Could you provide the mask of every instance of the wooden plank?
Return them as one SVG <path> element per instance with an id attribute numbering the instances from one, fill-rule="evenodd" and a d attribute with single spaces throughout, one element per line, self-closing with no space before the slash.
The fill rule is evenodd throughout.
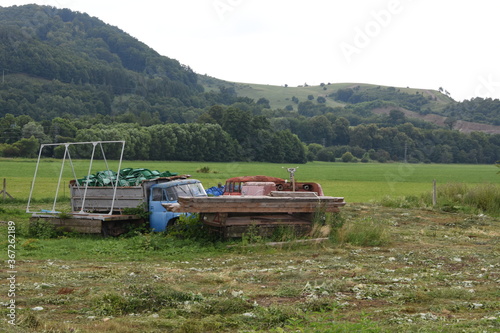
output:
<path id="1" fill-rule="evenodd" d="M 271 226 L 300 225 L 309 225 L 312 223 L 307 221 L 291 220 L 272 221 L 267 219 L 251 218 L 252 217 L 245 218 L 228 218 L 225 223 L 209 222 L 204 222 L 204 224 L 212 226 L 221 227 L 225 227 L 241 225 L 252 225 L 267 226 Z"/>
<path id="2" fill-rule="evenodd" d="M 285 197 L 253 196 L 249 197 L 241 196 L 221 196 L 217 197 L 179 197 L 178 204 L 163 204 L 167 210 L 178 212 L 207 213 L 227 212 L 232 213 L 260 212 L 263 213 L 309 213 L 318 211 L 331 212 L 338 212 L 340 207 L 345 205 L 344 199 L 340 197 L 328 197 L 324 196 L 318 197 Z"/>
<path id="3" fill-rule="evenodd" d="M 37 217 L 36 219 L 43 219 L 49 221 L 53 225 L 58 228 L 60 228 L 66 231 L 70 231 L 82 233 L 95 233 L 100 234 L 102 229 L 102 220 L 91 220 L 85 219 L 83 220 L 76 218 L 63 219 L 55 217 Z"/>
<path id="4" fill-rule="evenodd" d="M 317 198 L 318 196 L 316 192 L 300 192 L 294 191 L 296 192 L 286 191 L 272 191 L 270 194 L 270 196 L 275 197 L 315 197 Z"/>
<path id="5" fill-rule="evenodd" d="M 257 231 L 260 237 L 271 237 L 275 231 L 277 227 L 286 226 L 294 229 L 295 233 L 299 236 L 308 234 L 311 230 L 311 224 L 287 224 L 283 225 L 258 225 Z M 249 232 L 249 228 L 252 228 L 252 224 L 247 224 L 243 225 L 232 225 L 225 227 L 223 231 L 223 235 L 227 238 L 240 238 L 245 234 Z"/>
<path id="6" fill-rule="evenodd" d="M 35 220 L 41 219 L 46 220 L 56 227 L 68 231 L 83 233 L 101 234 L 104 228 L 105 223 L 113 223 L 111 226 L 116 229 L 122 229 L 124 233 L 127 230 L 120 226 L 127 224 L 142 222 L 142 219 L 136 215 L 113 215 L 91 214 L 82 214 L 74 213 L 68 218 L 60 218 L 56 215 L 46 214 L 40 214 L 34 213 L 30 219 Z M 112 233 L 112 230 L 108 231 L 108 233 Z"/>

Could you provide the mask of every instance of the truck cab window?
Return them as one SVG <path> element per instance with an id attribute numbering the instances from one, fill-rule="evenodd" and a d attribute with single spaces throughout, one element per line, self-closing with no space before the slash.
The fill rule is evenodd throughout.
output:
<path id="1" fill-rule="evenodd" d="M 165 199 L 168 201 L 176 201 L 178 197 L 176 191 L 175 192 L 174 188 L 170 187 L 171 188 L 167 188 L 166 191 L 167 198 Z"/>
<path id="2" fill-rule="evenodd" d="M 195 183 L 197 184 L 190 184 L 190 189 L 193 197 L 206 196 L 206 195 L 205 191 L 200 183 Z"/>
<path id="3" fill-rule="evenodd" d="M 163 189 L 161 188 L 153 188 L 152 196 L 152 200 L 155 201 L 162 201 L 162 197 Z"/>
<path id="4" fill-rule="evenodd" d="M 191 193 L 189 187 L 189 185 L 185 184 L 187 185 L 182 185 L 176 186 L 177 194 L 178 196 L 183 197 L 191 197 Z"/>

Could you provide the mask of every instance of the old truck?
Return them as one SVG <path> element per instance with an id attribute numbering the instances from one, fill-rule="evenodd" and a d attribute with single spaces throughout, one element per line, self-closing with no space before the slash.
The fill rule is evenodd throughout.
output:
<path id="1" fill-rule="evenodd" d="M 345 202 L 343 197 L 319 196 L 312 192 L 304 192 L 274 191 L 267 195 L 228 196 L 206 197 L 179 197 L 177 203 L 167 203 L 163 204 L 170 212 L 185 212 L 198 213 L 202 222 L 211 230 L 220 234 L 222 238 L 238 238 L 248 231 L 250 227 L 255 226 L 261 236 L 269 236 L 279 227 L 293 228 L 297 234 L 304 235 L 310 231 L 314 222 L 314 217 L 325 213 L 338 212 Z"/>
<path id="2" fill-rule="evenodd" d="M 205 191 L 200 181 L 195 179 L 189 179 L 185 176 L 173 176 L 141 181 L 141 185 L 131 186 L 79 186 L 77 181 L 70 181 L 71 212 L 62 214 L 48 211 L 33 213 L 31 219 L 48 219 L 55 225 L 67 230 L 88 233 L 101 233 L 105 235 L 118 235 L 126 231 L 130 225 L 137 225 L 145 223 L 149 220 L 149 227 L 154 231 L 162 232 L 177 222 L 180 216 L 186 213 L 170 212 L 165 209 L 163 204 L 177 202 L 178 197 L 207 197 Z"/>
<path id="3" fill-rule="evenodd" d="M 209 229 L 220 234 L 222 238 L 237 238 L 248 232 L 249 228 L 255 226 L 261 236 L 269 236 L 278 228 L 282 227 L 293 228 L 296 234 L 306 235 L 311 229 L 316 216 L 326 213 L 335 213 L 340 211 L 340 207 L 345 205 L 344 197 L 325 196 L 320 184 L 312 182 L 296 182 L 293 175 L 295 168 L 289 168 L 291 176 L 290 182 L 280 178 L 265 176 L 247 176 L 230 178 L 226 180 L 224 195 L 212 197 L 179 197 L 177 203 L 167 203 L 163 204 L 170 212 L 187 212 L 198 213 L 201 220 Z"/>
<path id="4" fill-rule="evenodd" d="M 290 181 L 281 178 L 261 175 L 257 175 L 255 176 L 247 176 L 233 177 L 226 180 L 224 191 L 224 195 L 268 195 L 273 191 L 279 191 L 306 192 L 315 193 L 319 196 L 323 196 L 324 194 L 320 184 L 313 182 L 295 182 L 293 175 Z"/>
<path id="5" fill-rule="evenodd" d="M 70 213 L 56 206 L 59 188 L 61 187 L 63 171 L 66 158 L 70 159 L 70 152 L 68 148 L 74 145 L 91 144 L 95 148 L 100 146 L 104 143 L 121 144 L 123 153 L 124 141 L 111 141 L 99 142 L 55 144 L 46 144 L 41 146 L 26 212 L 31 214 L 31 220 L 48 220 L 53 224 L 66 230 L 87 233 L 101 233 L 105 235 L 117 235 L 127 231 L 129 225 L 139 225 L 149 221 L 149 227 L 155 231 L 164 231 L 176 222 L 181 215 L 187 213 L 170 212 L 166 210 L 162 204 L 177 202 L 178 197 L 206 197 L 207 195 L 200 181 L 195 179 L 189 179 L 190 175 L 156 176 L 149 179 L 142 177 L 132 184 L 125 182 L 124 171 L 130 172 L 130 169 L 120 169 L 121 159 L 118 165 L 120 172 L 115 173 L 109 169 L 99 173 L 110 177 L 105 182 L 95 182 L 90 172 L 94 158 L 94 154 L 90 160 L 89 173 L 84 179 L 76 179 L 75 169 L 71 170 L 75 178 L 69 182 L 69 189 L 71 202 Z M 65 152 L 56 189 L 52 209 L 44 209 L 37 211 L 32 211 L 30 205 L 33 194 L 43 146 L 53 146 L 55 145 L 65 145 Z M 72 168 L 74 163 L 70 160 Z"/>

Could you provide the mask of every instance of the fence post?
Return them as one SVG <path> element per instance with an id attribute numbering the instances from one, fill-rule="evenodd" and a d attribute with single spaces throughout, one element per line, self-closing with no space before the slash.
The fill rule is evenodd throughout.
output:
<path id="1" fill-rule="evenodd" d="M 437 194 L 436 181 L 434 178 L 433 183 L 433 194 L 432 198 L 433 206 L 436 206 L 437 202 Z"/>
<path id="2" fill-rule="evenodd" d="M 6 197 L 6 196 L 10 196 L 8 197 L 12 199 L 14 198 L 6 191 L 6 178 L 4 178 L 3 181 L 3 188 L 1 192 L 0 193 L 4 194 L 3 195 L 3 201 L 5 201 Z"/>

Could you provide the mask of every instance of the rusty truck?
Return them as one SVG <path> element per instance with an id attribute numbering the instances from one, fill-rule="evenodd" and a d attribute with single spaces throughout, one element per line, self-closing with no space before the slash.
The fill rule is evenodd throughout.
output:
<path id="1" fill-rule="evenodd" d="M 167 210 L 174 212 L 187 212 L 198 213 L 201 220 L 209 229 L 221 235 L 222 238 L 235 238 L 240 237 L 248 231 L 250 227 L 255 226 L 261 236 L 270 236 L 277 228 L 284 227 L 293 228 L 296 234 L 306 235 L 311 229 L 315 218 L 325 213 L 337 213 L 345 204 L 344 197 L 325 196 L 320 184 L 313 182 L 296 182 L 294 176 L 296 168 L 289 168 L 290 176 L 290 181 L 280 178 L 260 175 L 252 176 L 233 177 L 226 180 L 223 196 L 219 196 L 199 198 L 189 197 L 179 197 L 177 203 L 164 203 Z"/>
<path id="2" fill-rule="evenodd" d="M 59 144 L 45 144 L 41 146 L 26 212 L 31 214 L 31 220 L 48 220 L 53 224 L 66 230 L 87 233 L 101 233 L 105 235 L 118 235 L 128 230 L 130 225 L 142 225 L 149 222 L 149 227 L 155 231 L 164 231 L 170 226 L 176 223 L 180 216 L 187 213 L 168 212 L 162 204 L 177 202 L 178 197 L 206 197 L 207 195 L 200 181 L 195 179 L 190 179 L 189 175 L 153 176 L 149 178 L 141 177 L 134 183 L 130 184 L 124 180 L 124 171 L 130 172 L 130 168 L 120 169 L 121 163 L 121 157 L 118 166 L 119 172 L 115 173 L 110 168 L 100 173 L 110 177 L 104 182 L 94 182 L 90 171 L 93 166 L 95 148 L 107 144 L 122 144 L 122 155 L 125 141 L 99 141 Z M 41 153 L 44 147 L 64 145 L 65 150 L 52 208 L 33 211 L 30 206 L 40 161 Z M 71 204 L 70 212 L 58 211 L 56 204 L 59 189 L 62 182 L 62 176 L 66 158 L 70 160 L 72 168 L 74 164 L 71 160 L 69 147 L 82 144 L 92 145 L 94 149 L 89 166 L 89 174 L 82 179 L 76 179 L 75 169 L 71 170 L 75 178 L 69 182 L 69 188 Z"/>

